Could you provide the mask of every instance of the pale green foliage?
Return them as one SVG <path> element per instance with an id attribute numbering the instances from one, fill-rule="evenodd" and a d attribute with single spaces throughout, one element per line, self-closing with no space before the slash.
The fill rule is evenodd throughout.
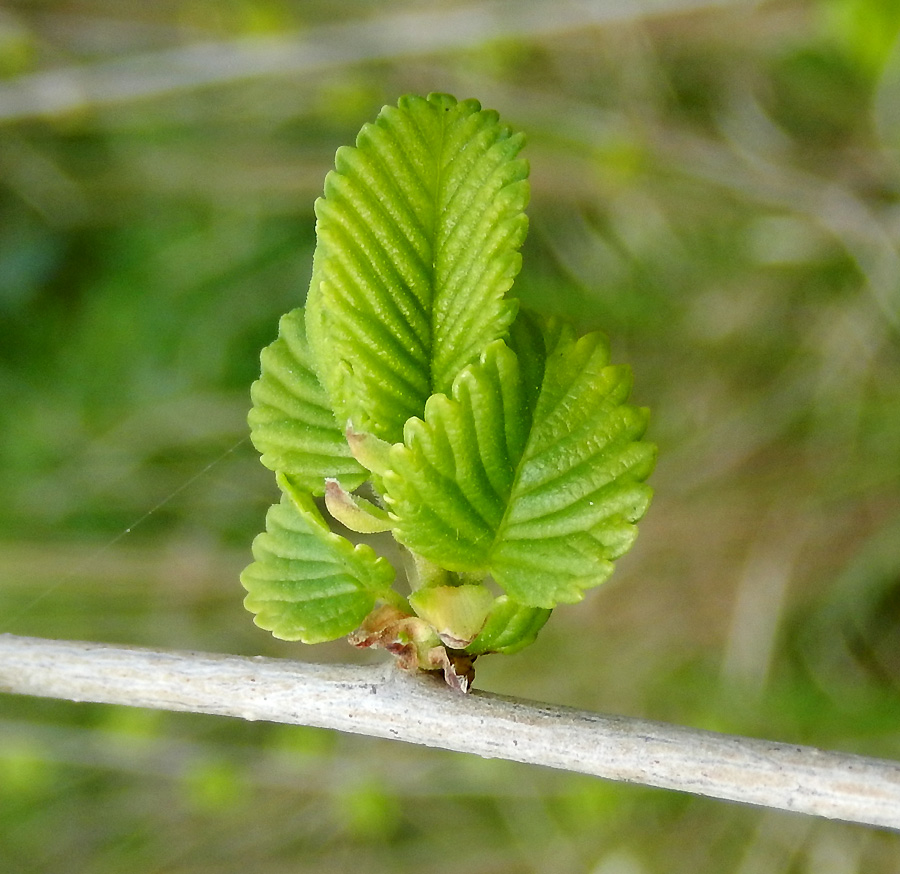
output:
<path id="1" fill-rule="evenodd" d="M 287 639 L 324 640 L 352 632 L 357 645 L 390 645 L 406 663 L 442 668 L 453 686 L 467 688 L 465 659 L 489 652 L 513 652 L 532 642 L 556 604 L 577 601 L 612 572 L 612 562 L 629 548 L 651 495 L 643 481 L 652 469 L 656 450 L 641 440 L 648 414 L 626 404 L 632 380 L 627 367 L 610 365 L 606 341 L 596 333 L 578 339 L 570 325 L 519 311 L 515 301 L 504 297 L 518 271 L 526 226 L 527 166 L 518 156 L 523 141 L 475 102 L 434 95 L 404 98 L 362 129 L 355 148 L 341 148 L 316 208 L 318 239 L 307 306 L 283 317 L 278 339 L 262 353 L 262 375 L 253 387 L 252 435 L 266 465 L 276 471 L 285 497 L 268 512 L 267 531 L 254 542 L 254 562 L 241 577 L 258 624 Z M 393 574 L 384 558 L 329 531 L 310 495 L 324 495 L 329 512 L 351 529 L 364 533 L 389 530 L 413 558 L 408 600 L 390 588 Z M 368 478 L 375 493 L 375 503 L 351 493 Z M 491 580 L 505 592 L 496 597 Z"/>
<path id="2" fill-rule="evenodd" d="M 524 607 L 504 595 L 495 600 L 493 609 L 475 642 L 467 647 L 467 651 L 477 654 L 486 653 L 504 653 L 509 654 L 519 651 L 533 642 L 541 629 L 550 617 L 552 610 L 546 609 Z"/>
<path id="3" fill-rule="evenodd" d="M 317 248 L 308 304 L 308 330 L 317 365 L 341 420 L 390 441 L 400 440 L 405 420 L 421 413 L 430 394 L 448 390 L 460 368 L 476 359 L 486 344 L 506 331 L 514 315 L 516 304 L 504 297 L 521 265 L 518 249 L 526 233 L 527 165 L 516 157 L 524 140 L 499 124 L 496 113 L 482 110 L 476 101 L 457 102 L 445 96 L 403 98 L 397 107 L 385 107 L 374 124 L 364 125 L 355 147 L 338 149 L 335 169 L 325 179 L 325 196 L 317 201 Z"/>
<path id="4" fill-rule="evenodd" d="M 242 573 L 242 581 L 249 593 L 245 601 L 246 608 L 255 613 L 257 624 L 282 639 L 313 643 L 331 640 L 349 633 L 358 627 L 373 607 L 377 598 L 385 596 L 395 576 L 390 564 L 365 544 L 354 545 L 345 538 L 331 531 L 309 495 L 295 488 L 285 476 L 279 476 L 279 483 L 283 492 L 281 502 L 271 507 L 266 517 L 266 532 L 254 539 L 253 550 L 255 561 Z"/>
<path id="5" fill-rule="evenodd" d="M 547 608 L 581 599 L 583 589 L 601 582 L 613 571 L 611 562 L 629 548 L 636 533 L 633 523 L 644 514 L 651 493 L 642 482 L 653 466 L 652 446 L 637 441 L 646 426 L 646 412 L 623 404 L 631 385 L 628 368 L 609 366 L 606 345 L 596 333 L 576 340 L 567 331 L 549 352 L 535 408 L 530 408 L 515 354 L 502 340 L 490 345 L 478 363 L 459 373 L 450 398 L 437 394 L 427 402 L 424 421 L 412 418 L 406 425 L 405 442 L 394 447 L 394 468 L 386 479 L 388 505 L 397 517 L 396 538 L 410 549 L 451 570 L 491 575 L 510 596 L 524 605 Z"/>
<path id="6" fill-rule="evenodd" d="M 337 478 L 346 488 L 354 489 L 367 479 L 367 472 L 352 456 L 341 429 L 337 426 L 330 402 L 315 372 L 307 343 L 303 309 L 299 308 L 283 316 L 280 322 L 278 339 L 261 352 L 262 376 L 251 387 L 252 408 L 248 416 L 253 443 L 260 452 L 263 464 L 274 471 L 288 473 L 297 485 L 314 494 L 324 495 L 326 478 Z"/>

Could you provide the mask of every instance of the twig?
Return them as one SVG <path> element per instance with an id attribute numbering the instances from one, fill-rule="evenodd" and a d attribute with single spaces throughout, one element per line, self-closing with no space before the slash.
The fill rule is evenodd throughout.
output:
<path id="1" fill-rule="evenodd" d="M 402 675 L 395 668 L 321 665 L 269 659 L 146 650 L 89 643 L 0 635 L 0 690 L 11 693 L 181 711 L 189 711 L 333 729 L 585 773 L 601 777 L 900 830 L 900 763 L 822 751 L 812 748 L 719 734 L 625 717 L 613 717 L 475 692 L 465 697 L 425 678 Z"/>
<path id="2" fill-rule="evenodd" d="M 687 13 L 738 5 L 753 6 L 758 0 L 567 0 L 549 5 L 541 0 L 496 0 L 434 11 L 406 11 L 338 24 L 324 24 L 304 33 L 197 43 L 124 58 L 33 73 L 0 84 L 0 121 L 12 121 L 59 114 L 202 87 L 228 84 L 261 76 L 306 75 L 364 62 L 419 56 L 480 45 L 493 39 L 534 37 L 577 30 L 586 27 L 671 14 Z"/>

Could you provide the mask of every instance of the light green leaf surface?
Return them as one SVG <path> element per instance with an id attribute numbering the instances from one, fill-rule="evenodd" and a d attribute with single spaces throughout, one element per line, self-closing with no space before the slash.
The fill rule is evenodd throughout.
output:
<path id="1" fill-rule="evenodd" d="M 474 655 L 493 653 L 513 654 L 534 642 L 538 633 L 548 620 L 552 611 L 547 609 L 522 606 L 504 595 L 497 598 L 478 637 L 465 650 Z"/>
<path id="2" fill-rule="evenodd" d="M 324 198 L 317 200 L 317 246 L 307 306 L 307 328 L 316 361 L 339 421 L 351 420 L 355 428 L 392 442 L 400 441 L 405 420 L 421 413 L 432 392 L 448 392 L 459 369 L 476 359 L 489 342 L 504 335 L 515 314 L 515 302 L 503 299 L 521 265 L 518 249 L 526 233 L 527 165 L 517 157 L 524 141 L 499 123 L 495 112 L 482 110 L 477 100 L 459 102 L 447 95 L 402 98 L 396 107 L 385 107 L 374 123 L 363 126 L 355 146 L 338 149 L 334 170 L 326 178 Z"/>
<path id="3" fill-rule="evenodd" d="M 316 374 L 306 337 L 303 308 L 287 313 L 279 322 L 279 337 L 261 352 L 261 376 L 251 387 L 252 408 L 248 416 L 252 441 L 261 454 L 263 464 L 272 470 L 287 473 L 300 488 L 318 495 L 324 494 L 326 477 L 336 478 L 346 490 L 356 488 L 368 477 L 367 471 L 353 458 L 342 430 L 336 422 L 327 396 Z"/>
<path id="4" fill-rule="evenodd" d="M 392 449 L 393 470 L 385 477 L 388 503 L 397 520 L 394 535 L 411 550 L 452 571 L 489 573 L 511 598 L 524 606 L 545 608 L 582 599 L 584 589 L 601 583 L 613 571 L 612 561 L 629 548 L 636 534 L 634 523 L 645 513 L 651 490 L 642 483 L 654 465 L 655 447 L 640 440 L 646 426 L 646 411 L 626 405 L 631 381 L 629 368 L 609 365 L 607 345 L 597 333 L 575 340 L 570 330 L 561 330 L 552 338 L 537 398 L 523 379 L 517 356 L 503 341 L 490 344 L 478 363 L 462 371 L 453 385 L 452 398 L 437 394 L 427 402 L 424 420 L 410 419 L 405 430 L 405 443 Z"/>
<path id="5" fill-rule="evenodd" d="M 278 482 L 283 491 L 282 502 L 271 507 L 266 517 L 266 532 L 257 536 L 253 543 L 254 562 L 240 576 L 247 593 L 244 606 L 255 615 L 256 624 L 281 639 L 315 643 L 335 639 L 354 631 L 373 608 L 378 597 L 389 597 L 394 575 L 393 567 L 366 545 L 354 545 L 345 538 L 330 531 L 310 495 L 297 489 L 281 475 Z"/>

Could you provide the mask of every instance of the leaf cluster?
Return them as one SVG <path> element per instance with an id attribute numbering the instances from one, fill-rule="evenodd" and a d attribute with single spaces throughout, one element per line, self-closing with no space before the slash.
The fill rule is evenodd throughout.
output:
<path id="1" fill-rule="evenodd" d="M 578 338 L 571 325 L 520 309 L 508 294 L 522 262 L 518 251 L 527 231 L 528 167 L 519 155 L 524 141 L 476 101 L 435 95 L 403 98 L 362 128 L 354 148 L 340 148 L 316 206 L 317 244 L 306 306 L 283 316 L 276 341 L 261 352 L 262 374 L 252 388 L 251 435 L 265 465 L 274 471 L 283 495 L 253 545 L 254 561 L 242 574 L 247 606 L 258 624 L 281 638 L 314 643 L 350 634 L 356 644 L 387 646 L 409 667 L 443 669 L 448 679 L 465 689 L 473 658 L 488 652 L 512 652 L 530 643 L 557 604 L 575 602 L 611 574 L 614 561 L 630 547 L 651 495 L 645 481 L 654 464 L 655 448 L 643 440 L 647 411 L 626 404 L 632 383 L 629 368 L 610 364 L 607 340 L 595 332 Z M 343 525 L 363 534 L 389 530 L 408 557 L 408 592 L 395 589 L 395 571 L 383 556 L 330 530 L 320 505 Z"/>

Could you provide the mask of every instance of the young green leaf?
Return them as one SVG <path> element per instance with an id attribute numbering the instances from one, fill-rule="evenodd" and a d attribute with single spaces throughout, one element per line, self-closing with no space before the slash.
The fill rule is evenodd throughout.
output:
<path id="1" fill-rule="evenodd" d="M 278 477 L 283 493 L 281 503 L 271 506 L 266 519 L 266 532 L 257 536 L 253 543 L 254 562 L 241 574 L 241 581 L 248 593 L 244 602 L 246 608 L 256 615 L 255 623 L 279 638 L 313 643 L 336 639 L 358 629 L 378 598 L 394 599 L 390 589 L 394 576 L 393 568 L 367 545 L 357 545 L 330 531 L 310 495 L 296 488 L 283 476 Z"/>
<path id="2" fill-rule="evenodd" d="M 400 439 L 406 419 L 423 413 L 426 400 L 434 392 L 448 392 L 459 369 L 476 359 L 489 342 L 504 335 L 515 313 L 515 302 L 503 299 L 521 265 L 518 250 L 526 233 L 527 165 L 517 157 L 524 139 L 499 123 L 495 112 L 482 110 L 477 100 L 458 101 L 446 95 L 401 98 L 397 107 L 385 107 L 374 123 L 363 126 L 355 148 L 343 147 L 337 151 L 335 169 L 326 177 L 325 196 L 317 201 L 317 247 L 307 305 L 307 326 L 312 350 L 338 419 L 392 443 Z"/>
<path id="3" fill-rule="evenodd" d="M 465 650 L 472 655 L 481 655 L 491 653 L 513 654 L 534 642 L 538 633 L 550 617 L 552 611 L 548 609 L 521 606 L 504 595 L 496 599 L 484 625 L 479 635 Z"/>
<path id="4" fill-rule="evenodd" d="M 454 383 L 451 398 L 436 394 L 427 402 L 424 419 L 410 419 L 405 430 L 405 442 L 392 449 L 393 470 L 385 476 L 386 497 L 397 522 L 394 532 L 398 540 L 434 563 L 454 571 L 489 573 L 513 600 L 524 606 L 545 608 L 582 599 L 584 589 L 601 583 L 612 571 L 612 561 L 628 549 L 637 533 L 634 525 L 649 504 L 650 490 L 641 482 L 650 474 L 656 453 L 652 445 L 639 441 L 646 427 L 646 411 L 625 404 L 630 388 L 630 370 L 608 364 L 608 348 L 597 333 L 576 340 L 570 330 L 562 330 L 551 340 L 537 397 L 522 380 L 522 370 L 533 371 L 533 362 L 521 369 L 517 355 L 501 340 L 489 345 L 479 362 L 463 370 Z"/>
<path id="5" fill-rule="evenodd" d="M 299 487 L 314 494 L 324 495 L 326 478 L 336 478 L 348 491 L 357 488 L 369 475 L 353 457 L 342 430 L 338 427 L 327 396 L 316 375 L 306 337 L 303 308 L 290 311 L 280 320 L 278 338 L 261 352 L 261 376 L 251 387 L 252 408 L 248 416 L 252 441 L 261 454 L 262 464 L 275 471 L 288 474 Z"/>

